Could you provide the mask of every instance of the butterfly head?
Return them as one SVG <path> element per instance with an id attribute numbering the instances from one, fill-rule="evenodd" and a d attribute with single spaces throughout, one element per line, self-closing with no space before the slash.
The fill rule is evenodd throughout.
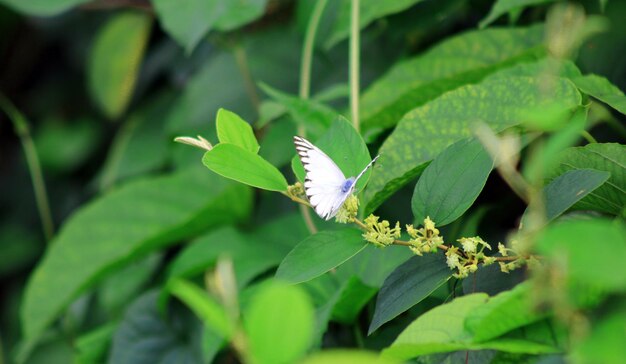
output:
<path id="1" fill-rule="evenodd" d="M 341 192 L 344 193 L 348 193 L 353 189 L 355 181 L 355 177 L 351 177 L 347 179 L 346 179 L 342 185 L 341 188 Z"/>

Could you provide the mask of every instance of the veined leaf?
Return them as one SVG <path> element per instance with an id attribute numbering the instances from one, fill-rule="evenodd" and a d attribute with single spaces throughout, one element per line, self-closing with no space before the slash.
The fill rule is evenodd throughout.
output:
<path id="1" fill-rule="evenodd" d="M 577 87 L 584 93 L 589 95 L 607 104 L 623 114 L 626 114 L 626 97 L 623 92 L 604 77 L 592 74 L 573 78 L 572 80 Z"/>
<path id="2" fill-rule="evenodd" d="M 97 36 L 89 57 L 88 74 L 89 88 L 96 103 L 108 118 L 114 119 L 120 116 L 125 110 L 131 99 L 151 28 L 151 18 L 146 14 L 138 12 L 127 12 L 117 15 L 104 25 Z"/>
<path id="3" fill-rule="evenodd" d="M 178 241 L 210 227 L 235 221 L 245 216 L 250 208 L 251 198 L 250 190 L 242 186 L 233 184 L 214 174 L 195 169 L 164 177 L 133 181 L 85 206 L 72 216 L 54 240 L 47 253 L 30 278 L 26 291 L 21 313 L 23 334 L 27 342 L 34 342 L 65 306 L 78 294 L 91 286 L 113 268 L 158 248 Z"/>
<path id="4" fill-rule="evenodd" d="M 220 143 L 211 150 L 205 153 L 203 160 L 203 164 L 212 171 L 224 177 L 255 187 L 273 191 L 286 191 L 288 186 L 287 182 L 279 170 L 260 156 L 233 144 L 228 144 Z"/>
<path id="5" fill-rule="evenodd" d="M 480 21 L 479 26 L 481 29 L 487 26 L 504 14 L 516 11 L 519 11 L 526 7 L 539 4 L 553 2 L 556 0 L 497 0 L 491 9 L 489 13 L 484 19 Z"/>
<path id="6" fill-rule="evenodd" d="M 564 150 L 558 158 L 558 166 L 551 171 L 552 173 L 551 177 L 555 177 L 561 175 L 567 171 L 581 169 L 594 169 L 600 171 L 605 171 L 611 173 L 608 181 L 598 188 L 591 192 L 574 206 L 575 209 L 590 210 L 599 211 L 615 215 L 621 215 L 626 207 L 626 146 L 614 143 L 595 143 L 580 147 L 574 147 Z"/>
<path id="7" fill-rule="evenodd" d="M 401 265 L 388 276 L 382 286 L 377 298 L 376 309 L 368 330 L 370 334 L 384 324 L 421 301 L 429 295 L 436 289 L 447 281 L 451 276 L 451 270 L 446 264 L 444 254 L 426 254 L 423 256 L 416 256 L 410 259 Z"/>
<path id="8" fill-rule="evenodd" d="M 543 43 L 543 26 L 534 26 L 525 28 L 491 29 L 468 32 L 448 39 L 421 55 L 397 64 L 365 91 L 361 99 L 361 114 L 363 134 L 367 137 L 384 129 L 392 127 L 401 119 L 404 114 L 448 91 L 470 83 L 476 83 L 492 72 L 519 62 L 535 59 L 540 52 L 536 49 Z"/>
<path id="9" fill-rule="evenodd" d="M 476 85 L 468 85 L 447 93 L 436 99 L 406 114 L 393 132 L 383 144 L 380 150 L 381 157 L 363 197 L 366 213 L 372 211 L 394 192 L 420 174 L 426 164 L 435 156 L 449 145 L 459 140 L 470 136 L 472 127 L 477 122 L 485 123 L 497 132 L 520 123 L 520 113 L 526 110 L 558 101 L 560 105 L 568 106 L 572 109 L 580 105 L 581 97 L 578 91 L 571 82 L 561 79 L 554 79 L 552 91 L 547 95 L 541 91 L 544 80 L 536 78 L 522 77 L 497 77 Z"/>
<path id="10" fill-rule="evenodd" d="M 257 141 L 251 126 L 235 113 L 224 109 L 220 109 L 217 114 L 216 121 L 217 136 L 218 136 L 220 143 L 232 144 L 240 147 L 255 154 L 258 152 L 260 147 Z"/>
<path id="11" fill-rule="evenodd" d="M 422 221 L 428 216 L 439 226 L 445 225 L 457 219 L 470 207 L 482 190 L 493 167 L 493 160 L 477 140 L 462 140 L 450 146 L 445 150 L 427 167 L 416 185 L 411 204 L 415 221 Z"/>
<path id="12" fill-rule="evenodd" d="M 359 230 L 353 229 L 341 229 L 343 230 L 323 231 L 310 236 L 297 245 L 285 258 L 280 265 L 276 273 L 277 278 L 293 283 L 300 283 L 314 278 L 336 267 L 352 257 L 366 247 L 368 243 L 364 241 Z"/>

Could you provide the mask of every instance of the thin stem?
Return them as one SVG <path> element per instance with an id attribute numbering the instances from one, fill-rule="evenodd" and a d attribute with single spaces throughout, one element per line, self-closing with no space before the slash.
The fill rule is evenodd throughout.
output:
<path id="1" fill-rule="evenodd" d="M 581 134 L 585 140 L 587 140 L 588 143 L 592 143 L 593 144 L 598 143 L 597 141 L 588 131 L 584 130 L 580 132 L 582 133 Z"/>
<path id="2" fill-rule="evenodd" d="M 303 99 L 308 99 L 310 96 L 310 91 L 311 75 L 313 50 L 315 43 L 315 38 L 322 14 L 328 0 L 318 0 L 315 5 L 308 24 L 307 27 L 302 52 L 300 72 L 300 78 L 299 97 Z M 304 135 L 304 131 L 299 131 L 299 135 Z"/>
<path id="3" fill-rule="evenodd" d="M 360 131 L 359 110 L 359 41 L 359 29 L 360 31 L 359 20 L 360 0 L 352 0 L 351 9 L 351 20 L 350 43 L 350 50 L 349 54 L 350 62 L 350 99 L 352 120 L 355 130 Z"/>
<path id="4" fill-rule="evenodd" d="M 252 76 L 249 67 L 247 59 L 247 55 L 244 47 L 237 43 L 235 45 L 233 50 L 235 59 L 244 81 L 246 90 L 255 110 L 257 114 L 260 106 L 260 99 Z"/>
<path id="5" fill-rule="evenodd" d="M 52 240 L 54 233 L 54 229 L 51 211 L 42 172 L 41 167 L 35 145 L 32 139 L 28 122 L 24 116 L 17 109 L 4 95 L 0 94 L 0 108 L 2 108 L 12 122 L 22 145 L 31 177 L 36 201 L 45 237 L 48 242 Z"/>

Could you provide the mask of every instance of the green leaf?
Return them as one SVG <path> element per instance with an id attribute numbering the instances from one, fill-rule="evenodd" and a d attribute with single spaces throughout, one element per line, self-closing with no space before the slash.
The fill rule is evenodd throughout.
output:
<path id="1" fill-rule="evenodd" d="M 235 145 L 231 144 L 219 144 L 210 151 L 206 152 L 202 161 L 205 166 L 214 172 L 224 177 L 255 187 L 272 191 L 286 191 L 288 186 L 287 182 L 279 170 L 264 159 L 258 155 Z"/>
<path id="2" fill-rule="evenodd" d="M 187 54 L 190 54 L 204 36 L 214 25 L 217 20 L 223 13 L 225 9 L 225 2 L 218 0 L 181 0 L 177 1 L 163 0 L 153 0 L 153 4 L 161 25 L 167 33 L 179 43 L 185 50 Z"/>
<path id="3" fill-rule="evenodd" d="M 267 85 L 261 84 L 261 89 L 273 99 L 286 107 L 288 111 L 293 118 L 295 122 L 305 128 L 307 135 L 318 136 L 322 134 L 331 124 L 337 117 L 337 112 L 331 108 L 313 100 L 305 100 L 298 97 L 287 94 L 274 89 Z"/>
<path id="4" fill-rule="evenodd" d="M 376 303 L 376 309 L 368 330 L 369 335 L 385 323 L 391 320 L 421 301 L 427 297 L 436 289 L 447 281 L 451 276 L 450 268 L 446 264 L 444 254 L 426 254 L 423 256 L 416 256 L 410 259 L 401 265 L 388 276 L 382 286 L 378 295 Z"/>
<path id="5" fill-rule="evenodd" d="M 352 276 L 358 277 L 363 283 L 369 286 L 378 288 L 382 286 L 389 274 L 401 264 L 414 255 L 410 250 L 399 246 L 390 246 L 384 249 L 380 249 L 372 245 L 368 245 L 366 248 L 351 259 L 337 268 L 336 273 L 337 276 L 346 279 Z"/>
<path id="6" fill-rule="evenodd" d="M 375 20 L 384 16 L 400 12 L 424 0 L 395 0 L 391 1 L 369 0 L 360 0 L 359 5 L 359 28 L 362 29 Z M 342 40 L 348 37 L 350 33 L 351 15 L 351 0 L 341 0 L 335 22 L 328 39 L 325 44 L 326 48 L 330 48 Z"/>
<path id="7" fill-rule="evenodd" d="M 231 31 L 255 20 L 263 15 L 266 7 L 267 0 L 240 0 L 236 1 L 228 0 L 221 0 L 222 4 L 225 8 L 221 15 L 214 24 L 216 29 L 223 31 Z"/>
<path id="8" fill-rule="evenodd" d="M 399 362 L 389 358 L 382 358 L 375 352 L 373 352 L 350 349 L 332 349 L 330 350 L 326 350 L 315 353 L 305 359 L 301 364 L 344 364 L 348 363 L 371 364 L 398 364 Z"/>
<path id="9" fill-rule="evenodd" d="M 553 180 L 544 188 L 543 193 L 546 222 L 548 222 L 559 216 L 566 211 L 576 203 L 605 183 L 610 178 L 610 173 L 606 172 L 589 169 L 582 169 L 578 170 L 571 170 L 558 177 Z M 523 223 L 528 216 L 526 211 L 523 217 Z"/>
<path id="10" fill-rule="evenodd" d="M 604 77 L 592 74 L 573 78 L 572 81 L 582 92 L 591 96 L 607 104 L 623 114 L 626 114 L 626 97 L 623 92 Z"/>
<path id="11" fill-rule="evenodd" d="M 372 211 L 394 192 L 421 173 L 426 163 L 449 145 L 471 135 L 473 125 L 480 121 L 488 125 L 497 132 L 520 123 L 520 113 L 531 108 L 556 102 L 573 109 L 580 105 L 581 97 L 577 89 L 568 80 L 554 79 L 554 89 L 547 95 L 541 92 L 545 79 L 524 77 L 497 77 L 476 85 L 468 85 L 447 93 L 429 103 L 415 109 L 405 115 L 394 131 L 385 141 L 380 150 L 381 157 L 363 197 L 366 213 Z"/>
<path id="12" fill-rule="evenodd" d="M 576 209 L 599 211 L 620 216 L 626 207 L 626 146 L 614 143 L 595 143 L 580 147 L 569 148 L 562 152 L 558 158 L 558 166 L 552 170 L 548 177 L 555 177 L 561 175 L 570 170 L 585 169 L 591 169 L 609 172 L 610 176 L 607 182 L 590 193 L 573 207 Z"/>
<path id="13" fill-rule="evenodd" d="M 28 1 L 20 0 L 0 0 L 0 3 L 5 5 L 17 11 L 34 16 L 54 16 L 66 11 L 76 6 L 91 1 L 89 0 L 26 0 Z"/>
<path id="14" fill-rule="evenodd" d="M 232 144 L 241 147 L 241 148 L 256 154 L 259 150 L 260 147 L 257 141 L 251 126 L 237 115 L 230 111 L 224 109 L 220 109 L 217 114 L 216 123 L 217 133 L 220 143 Z"/>
<path id="15" fill-rule="evenodd" d="M 139 12 L 125 12 L 115 16 L 101 28 L 95 40 L 89 56 L 88 75 L 89 88 L 92 96 L 97 105 L 108 118 L 114 119 L 120 116 L 126 109 L 131 99 L 150 32 L 152 22 L 150 15 Z"/>
<path id="16" fill-rule="evenodd" d="M 482 293 L 478 293 L 456 298 L 451 302 L 437 307 L 420 316 L 407 327 L 387 349 L 383 350 L 383 357 L 389 357 L 403 359 L 408 359 L 420 355 L 441 352 L 460 350 L 463 346 L 459 342 L 467 336 L 464 327 L 464 320 L 471 312 L 487 302 L 488 296 Z"/>
<path id="17" fill-rule="evenodd" d="M 202 325 L 193 314 L 179 305 L 169 307 L 166 315 L 159 311 L 157 303 L 158 291 L 149 291 L 132 302 L 114 336 L 109 354 L 108 361 L 123 364 L 138 364 L 161 363 L 165 364 L 184 363 L 198 363 L 203 362 L 201 345 L 199 339 L 202 332 Z"/>
<path id="18" fill-rule="evenodd" d="M 355 255 L 367 246 L 367 242 L 364 241 L 359 230 L 353 229 L 344 229 L 332 231 L 323 231 L 310 236 L 298 244 L 284 259 L 281 263 L 276 273 L 277 278 L 293 283 L 298 283 L 310 280 L 340 265 Z"/>
<path id="19" fill-rule="evenodd" d="M 167 283 L 167 290 L 182 301 L 203 321 L 205 325 L 211 328 L 225 339 L 230 339 L 235 330 L 234 324 L 230 319 L 227 312 L 220 304 L 210 297 L 206 291 L 193 284 L 183 280 L 175 279 Z"/>
<path id="20" fill-rule="evenodd" d="M 503 292 L 493 297 L 489 298 L 488 302 L 474 309 L 467 317 L 465 321 L 465 327 L 472 335 L 473 342 L 483 342 L 497 337 L 520 327 L 528 325 L 541 319 L 547 315 L 544 313 L 535 312 L 531 299 L 532 295 L 532 286 L 528 283 L 521 283 L 511 290 Z"/>
<path id="21" fill-rule="evenodd" d="M 106 324 L 78 337 L 75 342 L 75 348 L 76 352 L 74 362 L 77 364 L 90 364 L 104 361 L 113 335 L 117 327 L 118 323 L 116 322 Z"/>
<path id="22" fill-rule="evenodd" d="M 490 24 L 498 18 L 503 15 L 510 12 L 519 11 L 526 7 L 540 4 L 554 2 L 554 0 L 497 0 L 491 9 L 489 13 L 484 19 L 480 21 L 479 26 L 480 28 L 484 28 Z"/>
<path id="23" fill-rule="evenodd" d="M 250 189 L 233 184 L 201 168 L 177 173 L 170 176 L 134 181 L 84 206 L 67 221 L 32 275 L 26 289 L 21 315 L 24 337 L 27 342 L 34 342 L 61 311 L 73 298 L 112 271 L 114 267 L 122 265 L 160 247 L 174 243 L 208 228 L 236 221 L 248 214 L 251 201 Z"/>
<path id="24" fill-rule="evenodd" d="M 371 162 L 371 158 L 367 146 L 360 135 L 348 120 L 341 116 L 339 116 L 328 129 L 314 144 L 328 155 L 337 165 L 342 171 L 346 177 L 356 176 Z M 298 180 L 304 181 L 305 177 L 305 172 L 300 160 L 297 155 L 292 160 L 292 168 Z M 377 166 L 373 166 L 358 181 L 356 187 L 357 192 L 362 191 L 368 182 L 371 172 Z"/>
<path id="25" fill-rule="evenodd" d="M 253 298 L 244 314 L 244 326 L 249 342 L 250 352 L 255 359 L 255 363 L 288 363 L 297 362 L 309 348 L 312 343 L 314 324 L 314 308 L 309 298 L 301 288 L 276 282 L 272 282 L 260 289 Z"/>
<path id="26" fill-rule="evenodd" d="M 492 159 L 479 142 L 474 140 L 461 140 L 446 148 L 424 171 L 416 185 L 411 203 L 414 217 L 414 221 L 422 221 L 428 216 L 439 226 L 445 225 L 457 219 L 472 205 L 482 190 L 493 167 Z"/>
<path id="27" fill-rule="evenodd" d="M 332 310 L 332 317 L 333 321 L 337 321 L 346 324 L 353 324 L 358 317 L 361 310 L 370 300 L 376 294 L 377 289 L 364 284 L 357 277 L 351 277 L 344 284 L 341 290 L 341 292 Z"/>
<path id="28" fill-rule="evenodd" d="M 398 63 L 364 92 L 361 101 L 361 126 L 365 137 L 378 133 L 383 129 L 392 127 L 409 111 L 436 98 L 446 92 L 467 84 L 476 83 L 492 72 L 525 60 L 531 60 L 536 57 L 537 49 L 543 42 L 543 26 L 535 26 L 526 28 L 488 29 L 480 31 L 472 31 L 447 39 L 421 55 Z"/>
<path id="29" fill-rule="evenodd" d="M 601 219 L 593 219 L 591 220 L 571 220 L 559 222 L 550 226 L 537 238 L 536 247 L 539 252 L 567 267 L 567 274 L 573 282 L 603 289 L 624 292 L 626 288 L 626 275 L 616 273 L 623 264 L 626 258 L 626 228 L 621 221 L 612 221 Z"/>
<path id="30" fill-rule="evenodd" d="M 611 310 L 610 314 L 605 314 L 601 319 L 591 325 L 593 326 L 587 336 L 573 348 L 571 357 L 573 362 L 578 363 L 591 363 L 596 362 L 610 364 L 620 364 L 626 355 L 626 345 L 624 345 L 624 324 L 626 321 L 626 311 L 624 308 L 622 299 L 622 306 L 616 309 Z"/>

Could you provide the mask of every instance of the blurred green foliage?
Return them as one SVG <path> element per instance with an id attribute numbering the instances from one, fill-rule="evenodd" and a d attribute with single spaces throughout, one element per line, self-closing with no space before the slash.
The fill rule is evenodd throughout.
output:
<path id="1" fill-rule="evenodd" d="M 622 363 L 624 356 L 626 284 L 623 268 L 626 257 L 626 57 L 626 3 L 618 0 L 494 0 L 0 0 L 0 363 L 228 363 L 237 361 L 249 363 L 394 363 L 412 358 L 421 363 L 548 363 Z M 361 204 L 356 226 L 389 237 L 394 225 L 408 232 L 392 236 L 390 247 L 369 245 L 356 228 L 318 218 L 298 191 L 306 174 L 292 144 L 296 133 L 308 138 L 334 160 L 347 177 L 357 175 L 378 153 L 382 156 L 355 186 Z M 440 238 L 446 252 L 416 256 L 406 247 L 415 236 L 406 224 L 420 225 L 429 215 L 438 227 L 422 230 L 423 239 Z M 359 30 L 360 91 L 350 84 L 348 40 Z M 454 276 L 454 251 L 464 251 L 471 274 L 460 282 Z M 491 246 L 478 256 L 461 238 L 480 235 Z M 350 115 L 350 100 L 359 102 L 360 120 Z M 360 223 L 371 212 L 381 219 L 376 223 Z M 203 150 L 172 141 L 180 137 Z M 352 23 L 356 3 L 359 11 L 358 23 Z"/>

